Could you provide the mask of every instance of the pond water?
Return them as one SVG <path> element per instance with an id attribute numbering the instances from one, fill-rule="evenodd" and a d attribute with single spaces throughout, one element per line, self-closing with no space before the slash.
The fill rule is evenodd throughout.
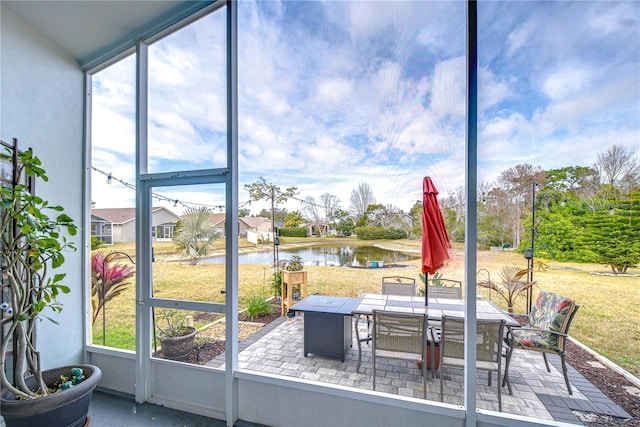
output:
<path id="1" fill-rule="evenodd" d="M 420 258 L 420 254 L 413 254 L 383 249 L 372 246 L 328 245 L 320 245 L 278 250 L 278 260 L 292 259 L 295 254 L 300 257 L 304 265 L 312 266 L 383 267 L 390 264 L 396 264 Z M 271 249 L 267 251 L 239 254 L 239 264 L 273 264 L 273 253 Z M 199 263 L 224 263 L 224 256 L 200 259 Z"/>

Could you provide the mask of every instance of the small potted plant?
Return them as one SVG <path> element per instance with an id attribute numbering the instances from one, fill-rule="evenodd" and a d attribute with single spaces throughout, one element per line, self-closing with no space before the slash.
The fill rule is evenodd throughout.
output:
<path id="1" fill-rule="evenodd" d="M 164 357 L 168 359 L 183 361 L 189 357 L 193 348 L 197 330 L 195 327 L 186 325 L 185 317 L 175 310 L 161 309 L 161 314 L 166 324 L 164 328 L 156 324 L 156 326 L 160 331 L 157 335 L 160 341 Z"/>
<path id="2" fill-rule="evenodd" d="M 285 283 L 291 284 L 295 284 L 306 283 L 307 277 L 307 272 L 303 270 L 304 266 L 301 257 L 293 255 L 291 260 L 285 260 L 284 265 L 284 269 L 282 272 L 283 278 Z"/>
<path id="3" fill-rule="evenodd" d="M 15 146 L 8 149 L 9 154 L 1 153 L 0 158 L 4 167 L 0 190 L 0 217 L 2 229 L 0 237 L 0 265 L 2 272 L 0 287 L 0 344 L 0 378 L 2 390 L 2 415 L 7 426 L 57 426 L 80 425 L 86 419 L 91 395 L 101 376 L 99 368 L 89 365 L 68 366 L 49 370 L 43 370 L 35 333 L 40 319 L 45 318 L 57 323 L 53 318 L 48 317 L 49 311 L 60 312 L 63 308 L 57 297 L 62 293 L 68 293 L 71 289 L 64 284 L 65 274 L 51 272 L 64 264 L 64 250 L 75 250 L 74 244 L 66 239 L 76 234 L 77 228 L 70 217 L 63 213 L 63 207 L 53 205 L 32 193 L 33 184 L 36 178 L 47 182 L 47 177 L 39 159 L 29 150 L 20 153 Z"/>
<path id="4" fill-rule="evenodd" d="M 288 309 L 293 303 L 293 299 L 298 299 L 305 298 L 307 294 L 307 271 L 303 270 L 304 266 L 300 256 L 294 255 L 290 261 L 288 260 L 284 265 L 284 270 L 281 271 L 282 278 L 281 305 L 281 315 L 283 316 L 287 314 Z"/>

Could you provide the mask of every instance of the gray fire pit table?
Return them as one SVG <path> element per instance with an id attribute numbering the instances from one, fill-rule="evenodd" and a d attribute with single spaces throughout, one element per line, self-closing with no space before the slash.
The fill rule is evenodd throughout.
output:
<path id="1" fill-rule="evenodd" d="M 304 354 L 305 358 L 310 353 L 337 358 L 344 362 L 346 351 L 352 346 L 352 313 L 358 305 L 360 298 L 335 297 L 318 295 L 311 295 L 291 307 L 288 312 L 304 312 Z"/>

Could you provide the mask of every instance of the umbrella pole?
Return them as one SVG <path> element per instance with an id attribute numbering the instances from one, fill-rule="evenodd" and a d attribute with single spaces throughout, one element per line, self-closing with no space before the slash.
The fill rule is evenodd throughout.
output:
<path id="1" fill-rule="evenodd" d="M 426 272 L 425 275 L 425 306 L 428 306 L 428 272 Z"/>

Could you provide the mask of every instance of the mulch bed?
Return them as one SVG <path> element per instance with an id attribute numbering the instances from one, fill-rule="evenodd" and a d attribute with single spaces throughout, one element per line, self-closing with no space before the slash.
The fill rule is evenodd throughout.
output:
<path id="1" fill-rule="evenodd" d="M 573 343 L 568 341 L 566 351 L 566 360 L 572 366 L 589 381 L 634 418 L 631 420 L 625 420 L 618 418 L 602 415 L 595 416 L 591 417 L 587 420 L 583 419 L 585 425 L 602 427 L 617 426 L 640 426 L 640 398 L 634 397 L 623 388 L 635 386 L 625 377 L 613 370 L 607 367 L 601 368 L 593 367 L 590 363 L 598 362 L 592 355 Z"/>
<path id="2" fill-rule="evenodd" d="M 583 376 L 634 418 L 630 420 L 622 419 L 600 414 L 577 414 L 585 425 L 596 427 L 610 427 L 617 426 L 640 427 L 640 399 L 627 392 L 624 388 L 634 386 L 629 380 L 615 371 L 603 365 L 603 368 L 594 367 L 593 363 L 600 363 L 593 355 L 572 342 L 568 340 L 566 344 L 565 353 L 566 361 Z M 522 325 L 527 325 L 528 316 L 510 315 Z"/>
<path id="3" fill-rule="evenodd" d="M 184 362 L 194 364 L 203 365 L 212 360 L 225 351 L 225 342 L 221 340 L 222 341 L 209 341 L 204 343 L 197 348 L 194 348 L 189 358 Z M 250 319 L 243 314 L 239 314 L 239 321 L 248 321 L 256 323 L 261 323 L 266 325 L 280 318 L 281 316 L 280 312 L 281 308 L 279 299 L 272 299 L 273 312 L 270 314 Z M 162 357 L 162 352 L 159 350 L 159 357 Z M 220 316 L 214 314 L 213 316 Z"/>

